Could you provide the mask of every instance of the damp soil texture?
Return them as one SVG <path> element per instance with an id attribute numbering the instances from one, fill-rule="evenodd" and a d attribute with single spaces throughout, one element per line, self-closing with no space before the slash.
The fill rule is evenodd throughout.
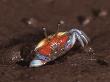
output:
<path id="1" fill-rule="evenodd" d="M 110 82 L 110 0 L 0 0 L 0 82 Z M 69 52 L 65 54 L 65 57 L 62 57 L 57 60 L 46 65 L 38 68 L 28 68 L 27 63 L 19 62 L 20 63 L 16 62 L 21 59 L 21 54 L 26 54 L 22 56 L 24 57 L 23 58 L 28 55 L 35 46 L 44 36 L 42 29 L 42 27 L 46 27 L 48 35 L 57 31 L 57 25 L 59 21 L 64 22 L 64 24 L 60 27 L 60 31 L 67 31 L 73 28 L 81 29 L 82 30 L 87 34 L 90 39 L 90 47 L 94 48 L 95 53 L 95 57 L 92 55 L 87 53 L 82 49 L 81 48 L 75 49 L 70 50 Z M 101 10 L 105 12 L 100 14 Z M 26 61 L 28 61 L 29 57 L 28 56 Z"/>

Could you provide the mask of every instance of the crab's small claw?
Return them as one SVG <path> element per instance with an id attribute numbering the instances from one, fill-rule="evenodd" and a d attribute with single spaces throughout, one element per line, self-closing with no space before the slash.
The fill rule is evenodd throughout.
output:
<path id="1" fill-rule="evenodd" d="M 79 39 L 78 40 L 80 43 L 82 47 L 83 47 L 88 44 L 89 40 L 89 39 L 86 34 L 82 31 L 77 29 L 73 29 L 68 32 L 73 33 L 74 36 L 75 34 L 75 39 Z"/>
<path id="2" fill-rule="evenodd" d="M 37 59 L 33 60 L 32 60 L 29 67 L 39 67 L 45 64 L 45 62 L 41 60 L 35 60 Z"/>
<path id="3" fill-rule="evenodd" d="M 49 61 L 49 58 L 43 55 L 37 53 L 37 55 L 36 53 L 34 59 L 30 62 L 30 66 L 28 67 L 39 67 L 45 64 Z"/>

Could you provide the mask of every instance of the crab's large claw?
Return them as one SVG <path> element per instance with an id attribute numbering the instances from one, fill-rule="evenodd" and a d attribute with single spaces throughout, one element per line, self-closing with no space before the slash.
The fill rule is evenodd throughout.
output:
<path id="1" fill-rule="evenodd" d="M 77 29 L 71 29 L 69 32 L 73 34 L 74 36 L 75 34 L 75 39 L 79 39 L 78 40 L 80 43 L 82 47 L 83 47 L 88 44 L 89 40 L 89 39 L 86 34 L 82 31 Z"/>

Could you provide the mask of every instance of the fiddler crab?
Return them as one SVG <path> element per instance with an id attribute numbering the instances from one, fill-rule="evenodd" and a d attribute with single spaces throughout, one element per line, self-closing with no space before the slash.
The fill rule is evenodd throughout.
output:
<path id="1" fill-rule="evenodd" d="M 35 53 L 34 57 L 30 63 L 29 67 L 39 67 L 48 63 L 49 62 L 54 60 L 59 57 L 63 55 L 67 52 L 74 46 L 77 41 L 78 41 L 83 48 L 86 46 L 84 45 L 87 45 L 89 41 L 89 39 L 86 34 L 82 31 L 77 29 L 72 28 L 71 30 L 64 32 L 58 32 L 58 30 L 55 34 L 47 36 L 46 29 L 47 28 L 43 28 L 45 36 L 45 38 L 38 43 L 34 50 L 35 52 Z M 59 24 L 58 27 L 59 29 Z"/>

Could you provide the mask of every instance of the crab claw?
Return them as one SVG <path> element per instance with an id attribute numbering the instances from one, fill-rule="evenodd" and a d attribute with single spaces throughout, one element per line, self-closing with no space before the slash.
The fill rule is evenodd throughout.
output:
<path id="1" fill-rule="evenodd" d="M 39 67 L 45 64 L 45 62 L 41 60 L 35 60 L 37 59 L 33 60 L 32 60 L 29 67 Z"/>
<path id="2" fill-rule="evenodd" d="M 37 53 L 37 55 L 36 53 L 34 59 L 30 62 L 30 66 L 28 67 L 39 67 L 47 63 L 50 59 L 47 57 L 43 55 Z"/>
<path id="3" fill-rule="evenodd" d="M 77 29 L 73 29 L 69 31 L 71 33 L 76 36 L 74 37 L 79 40 L 77 41 L 81 42 L 80 43 L 82 47 L 83 47 L 88 44 L 89 40 L 89 39 L 86 34 L 82 31 Z"/>

